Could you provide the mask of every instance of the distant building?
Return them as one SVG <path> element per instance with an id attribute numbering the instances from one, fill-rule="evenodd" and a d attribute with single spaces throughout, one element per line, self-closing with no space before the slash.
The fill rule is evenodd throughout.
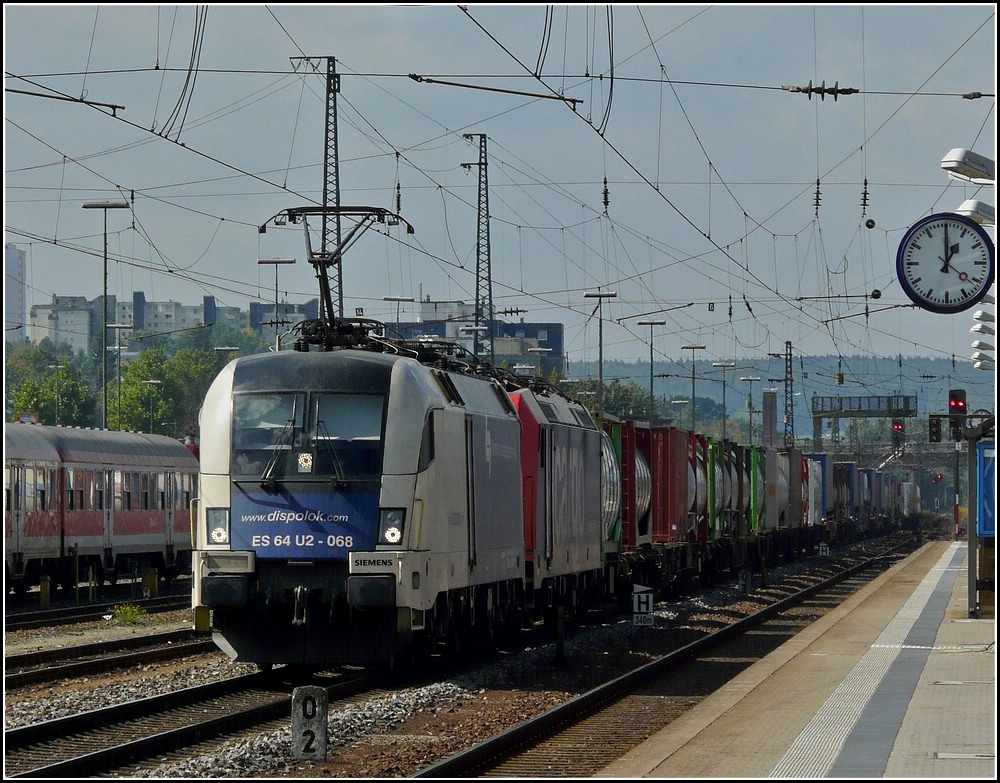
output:
<path id="1" fill-rule="evenodd" d="M 68 346 L 74 354 L 81 351 L 88 352 L 91 338 L 99 336 L 100 323 L 99 318 L 100 303 L 98 299 L 96 307 L 98 313 L 96 318 L 94 303 L 81 296 L 59 296 L 53 295 L 50 303 L 30 307 L 28 337 L 32 343 L 37 344 L 46 338 L 54 344 Z"/>
<path id="2" fill-rule="evenodd" d="M 258 333 L 263 335 L 274 334 L 276 328 L 280 335 L 287 331 L 291 326 L 304 320 L 319 318 L 319 301 L 317 297 L 300 304 L 281 302 L 276 305 L 272 302 L 249 302 L 249 327 Z"/>
<path id="3" fill-rule="evenodd" d="M 494 319 L 491 331 L 485 334 L 493 334 L 493 362 L 496 366 L 521 367 L 532 366 L 533 373 L 547 378 L 553 371 L 565 375 L 564 328 L 563 323 L 512 323 Z M 420 302 L 418 322 L 386 323 L 389 332 L 405 339 L 417 339 L 421 336 L 437 337 L 462 344 L 470 353 L 474 353 L 473 341 L 474 333 L 468 329 L 475 324 L 475 305 L 459 301 L 434 302 L 428 298 Z M 488 344 L 481 358 L 490 359 Z"/>
<path id="4" fill-rule="evenodd" d="M 4 267 L 4 301 L 5 323 L 5 341 L 24 342 L 30 340 L 27 328 L 28 319 L 26 292 L 26 252 L 8 242 L 5 246 Z"/>
<path id="5" fill-rule="evenodd" d="M 112 324 L 131 324 L 131 329 L 108 330 L 108 345 L 127 342 L 135 331 L 157 334 L 168 334 L 217 323 L 244 330 L 249 324 L 248 314 L 234 307 L 219 307 L 212 296 L 206 296 L 201 305 L 184 305 L 174 302 L 147 302 L 142 291 L 134 292 L 131 302 L 123 302 L 110 295 L 108 312 L 114 314 Z M 92 341 L 101 339 L 101 297 L 90 300 L 80 296 L 53 296 L 51 302 L 31 307 L 29 318 L 29 340 L 36 344 L 47 338 L 55 345 L 68 345 L 73 352 L 88 351 Z"/>
<path id="6" fill-rule="evenodd" d="M 250 325 L 247 313 L 235 307 L 218 307 L 214 297 L 205 296 L 201 305 L 183 305 L 173 301 L 159 302 L 149 302 L 141 291 L 133 292 L 132 303 L 121 303 L 115 307 L 116 323 L 131 323 L 136 331 L 151 333 L 168 333 L 209 325 L 226 325 L 240 330 Z"/>
<path id="7" fill-rule="evenodd" d="M 129 324 L 133 328 L 108 330 L 108 347 L 129 345 L 133 332 L 165 335 L 214 324 L 229 326 L 240 330 L 248 328 L 263 336 L 284 335 L 295 323 L 319 317 L 319 300 L 315 298 L 302 303 L 250 302 L 248 311 L 218 306 L 214 297 L 206 296 L 200 305 L 183 305 L 173 301 L 155 302 L 147 301 L 143 292 L 135 291 L 130 301 L 121 301 L 109 296 L 108 312 L 114 314 L 114 324 Z M 548 377 L 553 371 L 565 375 L 564 328 L 562 323 L 511 323 L 493 320 L 493 360 L 496 365 L 534 367 L 534 373 Z M 101 299 L 53 295 L 51 303 L 30 307 L 28 339 L 36 344 L 46 338 L 57 345 L 68 345 L 74 353 L 90 350 L 89 346 L 101 336 Z M 419 303 L 418 322 L 387 324 L 389 331 L 409 340 L 425 335 L 460 343 L 474 354 L 473 333 L 467 329 L 475 324 L 474 305 L 459 301 L 433 301 L 428 297 Z"/>

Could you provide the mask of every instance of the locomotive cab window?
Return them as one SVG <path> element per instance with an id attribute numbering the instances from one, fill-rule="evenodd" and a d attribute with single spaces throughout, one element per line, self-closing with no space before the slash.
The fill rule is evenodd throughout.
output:
<path id="1" fill-rule="evenodd" d="M 301 394 L 288 393 L 240 394 L 233 398 L 233 460 L 232 471 L 234 475 L 260 477 L 266 473 L 277 477 L 294 470 L 285 457 L 302 440 L 304 427 L 303 416 L 304 406 Z"/>
<path id="2" fill-rule="evenodd" d="M 377 480 L 381 472 L 382 430 L 384 400 L 383 396 L 343 393 L 315 395 L 314 401 L 312 442 L 315 450 L 315 470 L 318 475 L 346 481 Z"/>
<path id="3" fill-rule="evenodd" d="M 341 481 L 377 480 L 381 472 L 382 430 L 384 398 L 380 395 L 339 393 L 309 395 L 290 393 L 286 394 L 247 394 L 234 396 L 233 453 L 232 473 L 236 478 L 295 479 L 317 479 Z"/>

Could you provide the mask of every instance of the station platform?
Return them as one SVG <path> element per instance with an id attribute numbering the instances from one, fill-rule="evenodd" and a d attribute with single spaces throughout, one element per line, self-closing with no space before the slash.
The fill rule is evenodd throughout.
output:
<path id="1" fill-rule="evenodd" d="M 995 609 L 969 617 L 968 543 L 943 541 L 927 543 L 775 651 L 751 666 L 714 694 L 595 776 L 620 778 L 978 778 L 996 780 L 996 636 Z"/>

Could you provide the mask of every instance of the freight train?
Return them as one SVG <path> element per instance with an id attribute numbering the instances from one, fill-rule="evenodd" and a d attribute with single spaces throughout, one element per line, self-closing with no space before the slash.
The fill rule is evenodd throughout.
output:
<path id="1" fill-rule="evenodd" d="M 390 339 L 377 321 L 339 318 L 298 324 L 294 349 L 233 359 L 207 391 L 200 415 L 200 494 L 195 504 L 193 572 L 194 619 L 232 659 L 260 665 L 380 665 L 439 649 L 451 649 L 566 612 L 577 612 L 607 596 L 629 597 L 635 584 L 669 595 L 718 578 L 765 572 L 768 565 L 808 555 L 820 547 L 901 526 L 903 488 L 886 474 L 795 450 L 741 444 L 654 422 L 592 418 L 586 407 L 541 378 L 522 377 L 479 361 L 454 342 Z"/>
<path id="2" fill-rule="evenodd" d="M 191 500 L 197 493 L 198 465 L 195 446 L 164 436 L 138 433 L 5 422 L 4 472 L 5 550 L 5 592 L 22 593 L 48 579 L 52 585 L 68 589 L 85 580 L 115 583 L 119 575 L 154 569 L 166 580 L 191 571 Z"/>

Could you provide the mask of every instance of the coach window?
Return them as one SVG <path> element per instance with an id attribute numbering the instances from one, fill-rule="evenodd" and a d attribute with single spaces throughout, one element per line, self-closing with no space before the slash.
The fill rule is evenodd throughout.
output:
<path id="1" fill-rule="evenodd" d="M 113 505 L 114 509 L 119 511 L 130 508 L 131 493 L 128 484 L 129 475 L 126 471 L 114 470 Z"/>
<path id="2" fill-rule="evenodd" d="M 24 472 L 25 478 L 25 495 L 24 510 L 29 511 L 36 510 L 36 485 L 35 481 L 36 473 L 35 469 L 30 467 L 26 467 Z"/>
<path id="3" fill-rule="evenodd" d="M 10 468 L 5 465 L 4 472 L 4 506 L 5 512 L 9 513 L 16 508 L 15 500 L 15 496 L 12 492 L 12 472 Z"/>
<path id="4" fill-rule="evenodd" d="M 193 477 L 183 474 L 179 476 L 180 483 L 179 504 L 175 507 L 180 510 L 184 510 L 189 507 L 194 481 Z"/>
<path id="5" fill-rule="evenodd" d="M 49 506 L 52 498 L 50 491 L 56 488 L 54 481 L 54 471 L 42 469 L 39 473 L 37 493 L 38 499 L 38 508 L 41 510 L 49 510 Z"/>
<path id="6" fill-rule="evenodd" d="M 123 474 L 122 495 L 122 506 L 124 510 L 134 510 L 138 509 L 139 479 L 139 474 L 132 472 L 127 472 Z"/>
<path id="7" fill-rule="evenodd" d="M 139 510 L 151 510 L 151 475 L 147 473 L 143 473 L 136 476 L 139 480 Z"/>

